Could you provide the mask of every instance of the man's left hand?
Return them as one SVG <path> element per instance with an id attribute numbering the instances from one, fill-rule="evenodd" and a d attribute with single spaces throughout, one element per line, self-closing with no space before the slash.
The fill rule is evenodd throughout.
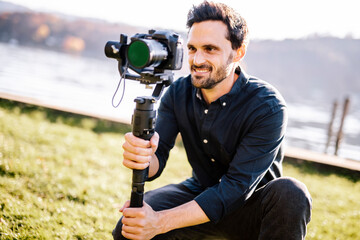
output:
<path id="1" fill-rule="evenodd" d="M 141 240 L 150 239 L 159 234 L 160 234 L 159 217 L 157 213 L 150 206 L 144 202 L 143 207 L 139 208 L 130 208 L 130 201 L 127 201 L 124 205 L 120 210 L 123 214 L 122 225 L 123 223 L 122 231 L 122 235 L 128 239 L 137 239 Z"/>

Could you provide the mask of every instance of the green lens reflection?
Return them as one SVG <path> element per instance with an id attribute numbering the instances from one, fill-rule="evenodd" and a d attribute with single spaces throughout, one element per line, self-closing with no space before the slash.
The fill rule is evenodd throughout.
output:
<path id="1" fill-rule="evenodd" d="M 146 43 L 142 41 L 135 41 L 131 43 L 128 49 L 127 55 L 129 62 L 133 67 L 138 68 L 142 68 L 146 67 L 150 57 L 150 54 L 149 49 Z"/>

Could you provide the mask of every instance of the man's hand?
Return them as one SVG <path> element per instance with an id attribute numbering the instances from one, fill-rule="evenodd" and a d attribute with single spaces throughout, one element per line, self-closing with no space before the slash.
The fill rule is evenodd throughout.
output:
<path id="1" fill-rule="evenodd" d="M 157 234 L 161 233 L 159 222 L 159 217 L 157 213 L 150 206 L 144 202 L 143 207 L 139 208 L 129 208 L 130 203 L 128 200 L 120 210 L 123 214 L 122 222 L 123 224 L 122 231 L 122 235 L 128 239 L 135 239 L 133 240 L 139 239 L 143 240 L 150 239 L 157 235 Z"/>
<path id="2" fill-rule="evenodd" d="M 125 141 L 122 146 L 124 150 L 123 155 L 123 165 L 128 168 L 141 170 L 147 168 L 150 164 L 151 160 L 155 157 L 155 151 L 157 150 L 159 139 L 159 135 L 155 132 L 150 141 L 139 138 L 135 136 L 131 132 L 125 134 Z"/>

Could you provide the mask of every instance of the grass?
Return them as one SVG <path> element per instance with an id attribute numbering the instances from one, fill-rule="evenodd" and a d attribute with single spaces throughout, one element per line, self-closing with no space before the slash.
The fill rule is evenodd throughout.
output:
<path id="1" fill-rule="evenodd" d="M 0 99 L 0 239 L 111 239 L 111 232 L 120 216 L 115 205 L 122 204 L 130 196 L 131 172 L 121 165 L 123 133 L 130 130 L 129 126 L 13 102 Z M 309 164 L 284 163 L 284 175 L 295 177 L 305 183 L 308 187 L 313 199 L 312 220 L 308 227 L 307 239 L 360 239 L 358 224 L 360 220 L 360 182 L 358 176 L 332 169 L 325 169 Z M 159 179 L 146 184 L 146 191 L 172 182 L 178 182 L 191 175 L 191 170 L 186 161 L 186 154 L 179 143 L 172 152 L 167 168 Z"/>

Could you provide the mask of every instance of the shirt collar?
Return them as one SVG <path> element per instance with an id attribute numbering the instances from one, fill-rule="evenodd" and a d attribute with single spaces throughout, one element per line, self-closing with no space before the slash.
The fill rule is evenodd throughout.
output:
<path id="1" fill-rule="evenodd" d="M 235 71 L 236 74 L 238 74 L 238 77 L 229 93 L 228 93 L 221 97 L 221 98 L 227 96 L 231 96 L 239 94 L 241 90 L 248 81 L 249 80 L 249 76 L 239 67 L 237 67 Z"/>
<path id="2" fill-rule="evenodd" d="M 196 96 L 199 100 L 203 100 L 202 95 L 202 94 L 199 88 L 196 88 Z"/>

